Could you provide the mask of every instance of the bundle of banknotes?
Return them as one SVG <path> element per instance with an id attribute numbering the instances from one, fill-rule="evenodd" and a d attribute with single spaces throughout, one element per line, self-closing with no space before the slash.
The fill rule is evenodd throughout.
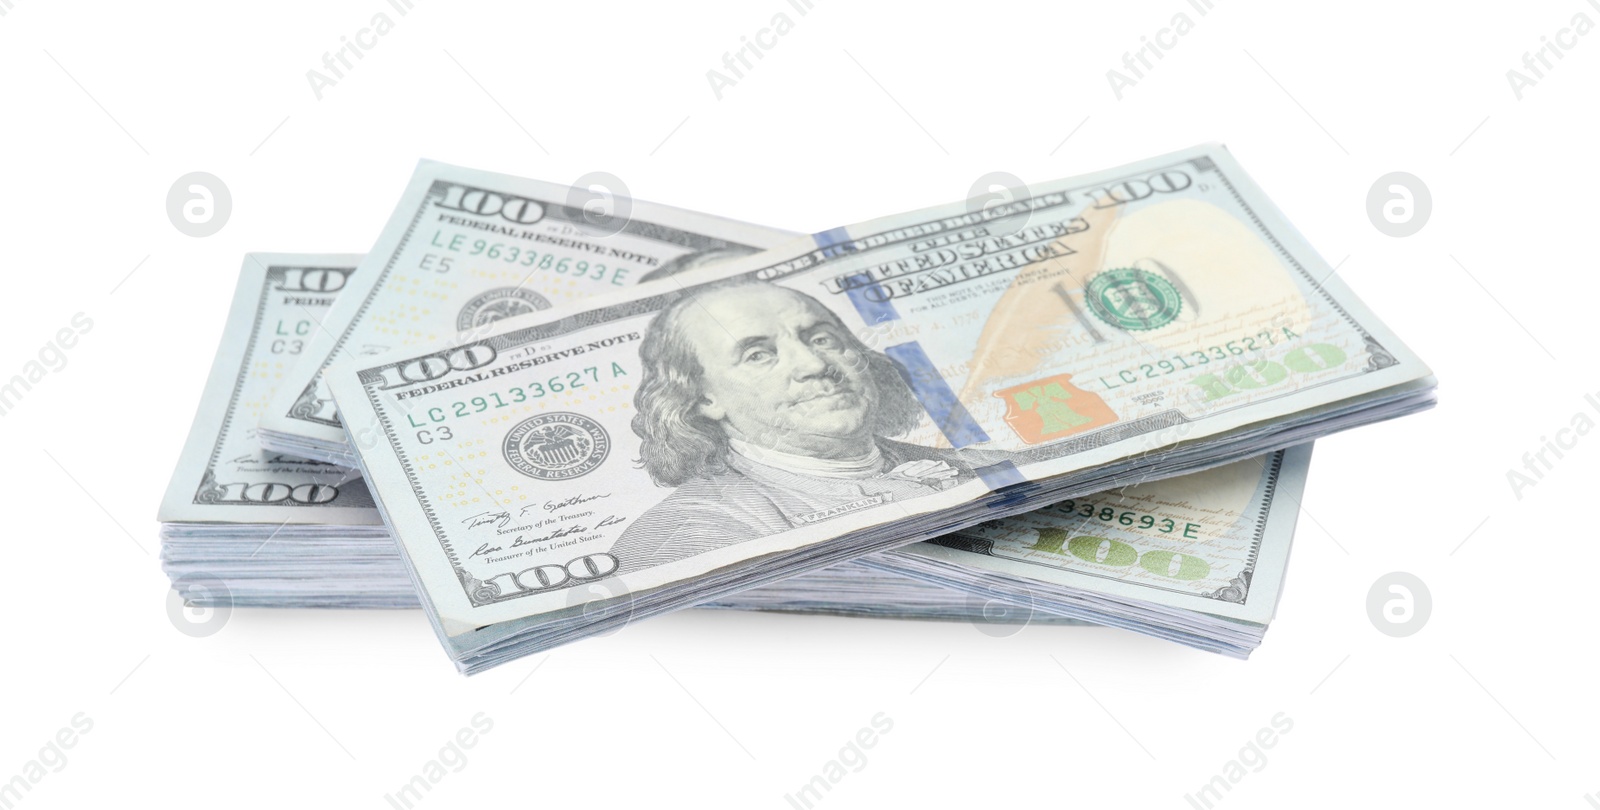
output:
<path id="1" fill-rule="evenodd" d="M 422 161 L 367 255 L 248 255 L 201 405 L 161 509 L 164 566 L 186 598 L 266 606 L 423 607 L 454 664 L 467 674 L 668 611 L 694 606 L 1007 623 L 1112 625 L 1239 657 L 1258 646 L 1280 595 L 1313 439 L 1431 407 L 1436 383 L 1425 365 L 1348 290 L 1223 148 L 1214 144 L 1023 190 L 998 205 L 966 200 L 803 236 L 620 197 L 597 210 L 587 190 Z"/>

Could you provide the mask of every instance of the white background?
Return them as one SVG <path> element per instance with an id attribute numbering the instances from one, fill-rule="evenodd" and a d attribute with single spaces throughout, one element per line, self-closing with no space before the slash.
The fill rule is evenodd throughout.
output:
<path id="1" fill-rule="evenodd" d="M 871 4 L 821 0 L 802 18 L 784 3 L 452 3 L 424 0 L 318 101 L 305 74 L 386 6 L 384 0 L 0 4 L 0 258 L 4 281 L 0 379 L 16 373 L 80 310 L 95 327 L 0 423 L 6 522 L 0 590 L 6 625 L 0 781 L 9 780 L 79 711 L 95 725 L 18 807 L 330 805 L 379 808 L 480 711 L 495 725 L 419 806 L 709 806 L 779 809 L 880 711 L 894 727 L 817 806 L 1181 806 L 1280 711 L 1294 727 L 1219 803 L 1225 808 L 1346 805 L 1583 807 L 1600 786 L 1595 687 L 1596 482 L 1600 482 L 1600 429 L 1582 439 L 1518 500 L 1506 472 L 1600 399 L 1594 136 L 1600 33 L 1586 34 L 1518 101 L 1505 74 L 1582 12 L 1600 22 L 1587 0 L 1534 0 L 1490 11 L 1452 2 L 1299 4 L 1219 0 L 1203 18 L 1185 3 Z M 967 625 L 681 612 L 466 679 L 455 674 L 419 612 L 238 611 L 219 635 L 190 639 L 169 623 L 153 516 L 202 387 L 243 251 L 365 251 L 420 156 L 566 183 L 591 170 L 616 174 L 637 197 L 805 232 L 964 197 L 988 171 L 1042 182 L 1211 140 L 1223 141 L 1345 279 L 1431 365 L 1442 383 L 1439 409 L 1318 443 L 1280 615 L 1248 664 L 1113 630 L 1035 627 L 998 639 Z M 176 177 L 197 169 L 222 177 L 234 196 L 232 220 L 211 238 L 184 237 L 167 220 L 164 197 Z M 1433 616 L 1419 635 L 1397 640 L 1375 631 L 1364 602 L 1375 579 L 1393 570 L 1415 573 L 1432 590 Z M 1368 187 L 1394 170 L 1417 174 L 1433 191 L 1432 221 L 1409 239 L 1382 236 L 1365 213 Z M 717 101 L 705 75 L 782 10 L 795 28 Z M 1118 101 L 1105 74 L 1183 10 L 1195 27 Z"/>

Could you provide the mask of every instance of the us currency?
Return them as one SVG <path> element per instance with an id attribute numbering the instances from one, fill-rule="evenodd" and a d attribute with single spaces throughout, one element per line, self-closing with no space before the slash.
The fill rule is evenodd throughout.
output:
<path id="1" fill-rule="evenodd" d="M 251 584 L 227 601 L 244 604 L 372 606 L 410 593 L 410 584 L 363 577 L 359 563 L 328 571 L 329 584 L 307 586 L 306 571 L 324 572 L 326 563 L 393 559 L 393 543 L 364 484 L 346 470 L 261 449 L 255 426 L 269 399 L 297 358 L 302 356 L 339 291 L 349 282 L 360 255 L 253 253 L 245 255 L 227 320 L 194 420 L 159 509 L 163 566 L 184 596 L 196 584 L 214 596 L 228 591 L 207 583 L 243 573 Z"/>
<path id="2" fill-rule="evenodd" d="M 1107 171 L 1036 186 L 1000 206 L 954 203 L 823 232 L 759 254 L 568 309 L 497 324 L 482 336 L 336 364 L 326 375 L 369 483 L 398 540 L 436 630 L 458 668 L 469 673 L 650 615 L 714 599 L 810 570 L 1101 490 L 1205 469 L 1432 406 L 1434 382 L 1427 367 L 1337 279 L 1224 148 L 1203 146 Z"/>
<path id="3" fill-rule="evenodd" d="M 1303 445 L 1200 472 L 1070 499 L 1019 515 L 741 592 L 699 607 L 880 617 L 964 620 L 993 635 L 1008 635 L 1023 625 L 1073 623 L 1116 627 L 1243 659 L 1260 644 L 1280 600 L 1312 449 Z"/>
<path id="4" fill-rule="evenodd" d="M 262 417 L 260 439 L 265 448 L 354 468 L 337 411 L 321 375 L 332 362 L 476 335 L 501 319 L 561 306 L 600 292 L 625 288 L 690 267 L 764 249 L 793 236 L 785 232 L 604 193 L 421 160 L 377 242 L 314 334 Z"/>
<path id="5" fill-rule="evenodd" d="M 696 609 L 883 619 L 967 622 L 989 635 L 1009 636 L 1030 625 L 1084 626 L 1092 622 L 1051 614 L 991 597 L 974 596 L 960 590 L 867 566 L 863 558 L 816 570 L 717 600 L 697 605 Z"/>
<path id="6" fill-rule="evenodd" d="M 1118 627 L 1236 657 L 1245 657 L 1259 645 L 1280 600 L 1312 449 L 1303 445 L 1196 473 L 1115 489 L 1049 505 L 1040 509 L 733 594 L 700 607 L 881 617 L 963 620 L 998 635 L 1010 634 L 1012 626 L 1071 622 Z"/>
<path id="7" fill-rule="evenodd" d="M 253 253 L 245 255 L 222 334 L 194 419 L 159 509 L 162 566 L 182 596 L 201 606 L 416 608 L 419 603 L 394 543 L 362 481 L 346 470 L 261 449 L 254 426 L 261 410 L 359 263 L 360 255 Z M 813 592 L 848 601 L 829 613 L 944 618 L 963 604 L 947 605 L 954 591 L 893 575 L 894 588 L 877 589 L 874 583 L 885 575 L 864 570 L 856 577 L 852 594 L 839 594 L 831 578 L 814 583 Z"/>
<path id="8" fill-rule="evenodd" d="M 1019 516 L 986 523 L 933 540 L 863 558 L 857 564 L 894 578 L 907 577 L 968 594 L 969 599 L 1010 605 L 1019 616 L 1052 616 L 1123 628 L 1236 657 L 1246 658 L 1261 642 L 1280 599 L 1312 448 L 1304 445 L 1188 475 L 1066 500 Z M 771 598 L 760 589 L 737 595 L 734 605 L 746 608 L 748 600 Z"/>
<path id="9" fill-rule="evenodd" d="M 419 603 L 393 541 L 362 483 L 323 463 L 288 458 L 261 450 L 254 439 L 254 417 L 359 262 L 359 255 L 246 254 L 224 330 L 195 420 L 160 510 L 163 566 L 185 596 L 198 604 L 285 607 L 417 607 Z M 922 572 L 907 574 L 868 564 L 889 554 L 843 564 L 739 594 L 705 607 L 872 617 L 960 620 L 984 625 L 1082 623 L 1084 618 L 1053 615 L 1028 603 L 1009 604 L 969 582 L 953 582 Z M 1159 508 L 1198 511 L 1208 534 L 1197 539 L 1193 522 L 1153 524 L 1148 541 L 1174 540 L 1187 549 L 1185 560 L 1208 560 L 1206 578 L 1188 577 L 1196 563 L 1179 564 L 1184 583 L 1202 591 L 1213 580 L 1251 576 L 1245 557 L 1263 561 L 1268 577 L 1278 578 L 1279 557 L 1241 540 L 1248 531 L 1235 523 L 1222 535 L 1239 544 L 1216 548 L 1218 518 L 1242 515 L 1238 479 L 1225 468 L 1101 495 L 1101 500 L 1136 506 L 1149 515 Z M 1025 538 L 1074 529 L 1085 508 L 1068 502 L 1010 519 L 908 549 L 950 555 L 958 572 L 969 555 L 950 550 L 988 542 L 982 537 Z M 1143 569 L 1114 565 L 1092 580 L 1067 583 L 1092 589 L 1117 583 L 1114 573 L 1149 579 Z M 1088 564 L 1063 552 L 1040 557 L 1060 569 Z M 1271 488 L 1254 494 L 1250 516 L 1270 512 Z M 968 567 L 973 576 L 1007 576 L 986 566 L 991 560 L 977 556 Z M 1019 539 L 1017 555 L 1027 557 L 1038 543 Z M 1260 461 L 1233 466 L 1265 468 Z"/>

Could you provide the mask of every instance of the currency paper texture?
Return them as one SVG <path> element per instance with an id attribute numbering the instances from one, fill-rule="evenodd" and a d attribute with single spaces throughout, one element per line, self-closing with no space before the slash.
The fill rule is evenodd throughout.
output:
<path id="1" fill-rule="evenodd" d="M 475 671 L 623 620 L 590 604 L 626 605 L 629 618 L 670 610 L 847 559 L 1106 488 L 1203 469 L 1431 405 L 1433 381 L 1426 366 L 1338 280 L 1223 148 L 1208 145 L 1089 176 L 1039 185 L 1014 202 L 985 209 L 959 202 L 824 232 L 760 254 L 556 312 L 502 322 L 478 337 L 337 364 L 327 375 L 370 484 L 398 537 L 437 630 L 462 669 Z"/>
<path id="2" fill-rule="evenodd" d="M 314 335 L 263 417 L 261 443 L 273 450 L 354 467 L 334 404 L 321 376 L 333 361 L 476 335 L 501 319 L 566 305 L 599 292 L 620 289 L 710 262 L 753 253 L 793 237 L 791 233 L 625 198 L 607 198 L 592 191 L 424 160 L 420 163 L 380 237 Z"/>

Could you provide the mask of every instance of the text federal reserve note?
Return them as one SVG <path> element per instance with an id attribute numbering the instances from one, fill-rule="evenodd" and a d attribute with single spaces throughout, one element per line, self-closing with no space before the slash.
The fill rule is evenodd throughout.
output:
<path id="1" fill-rule="evenodd" d="M 322 373 L 334 361 L 469 337 L 506 318 L 563 306 L 598 293 L 621 289 L 699 265 L 759 251 L 790 238 L 792 234 L 717 217 L 619 197 L 598 201 L 592 191 L 424 160 L 418 166 L 382 234 L 316 333 L 309 336 L 304 358 L 297 363 L 262 418 L 262 443 L 271 449 L 355 467 Z"/>

